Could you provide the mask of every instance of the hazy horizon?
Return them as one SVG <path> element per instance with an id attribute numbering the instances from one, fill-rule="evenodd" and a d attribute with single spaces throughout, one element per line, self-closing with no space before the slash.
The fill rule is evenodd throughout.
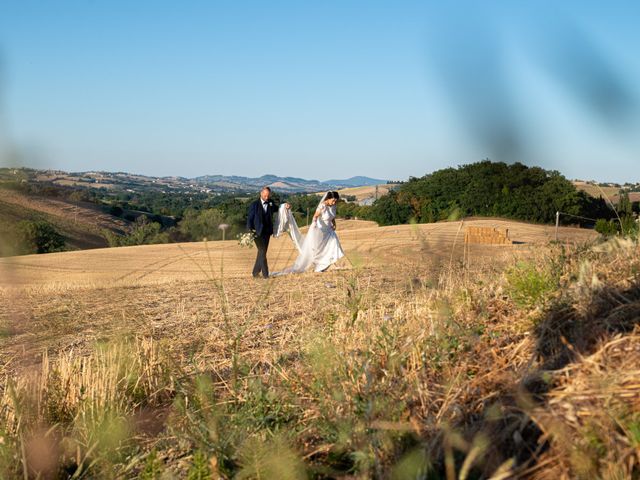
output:
<path id="1" fill-rule="evenodd" d="M 426 172 L 422 175 L 411 176 L 402 178 L 398 177 L 387 178 L 373 177 L 365 173 L 351 176 L 338 176 L 323 178 L 319 178 L 299 176 L 285 175 L 269 172 L 249 176 L 245 175 L 210 173 L 206 173 L 201 175 L 189 176 L 167 174 L 169 175 L 159 175 L 152 173 L 147 173 L 134 171 L 118 170 L 95 169 L 85 170 L 68 170 L 61 168 L 56 168 L 39 166 L 19 165 L 16 164 L 7 168 L 28 168 L 38 170 L 42 170 L 61 171 L 69 174 L 74 173 L 104 172 L 109 173 L 125 173 L 131 175 L 138 175 L 147 177 L 166 178 L 180 178 L 193 179 L 206 176 L 242 177 L 247 178 L 259 178 L 267 176 L 273 176 L 281 178 L 294 178 L 304 180 L 310 182 L 316 181 L 322 183 L 332 180 L 348 180 L 358 177 L 365 177 L 370 179 L 390 182 L 399 181 L 405 181 L 412 177 L 418 178 L 428 174 L 433 173 L 433 171 Z M 628 180 L 617 181 L 594 178 L 582 177 L 569 177 L 559 170 L 559 173 L 565 176 L 569 181 L 579 181 L 603 183 L 613 183 L 622 185 L 627 183 L 632 184 L 638 184 L 640 181 Z M 453 165 L 444 168 L 456 168 L 465 164 Z M 530 167 L 541 167 L 538 165 L 527 165 Z"/>
<path id="2" fill-rule="evenodd" d="M 68 170 L 61 168 L 57 168 L 42 166 L 32 166 L 20 164 L 14 165 L 0 165 L 0 167 L 11 168 L 22 168 L 47 171 L 60 171 L 68 174 L 75 173 L 105 172 L 106 173 L 125 173 L 131 175 L 136 175 L 148 177 L 167 178 L 177 177 L 191 179 L 208 176 L 242 177 L 247 178 L 261 178 L 267 176 L 273 176 L 281 178 L 295 178 L 311 182 L 316 181 L 323 183 L 332 180 L 349 180 L 358 177 L 364 177 L 375 180 L 391 181 L 396 180 L 404 180 L 397 178 L 383 178 L 373 177 L 365 174 L 361 175 L 354 175 L 347 177 L 342 177 L 338 176 L 323 178 L 304 177 L 287 175 L 281 175 L 269 172 L 251 176 L 230 174 L 226 175 L 215 173 L 207 173 L 200 175 L 191 176 L 177 175 L 158 175 L 151 173 L 146 173 L 133 171 L 119 170 L 94 169 L 86 170 Z"/>
<path id="3" fill-rule="evenodd" d="M 327 2 L 320 5 L 303 5 L 293 2 L 264 3 L 154 2 L 59 2 L 48 4 L 9 1 L 0 6 L 0 164 L 77 171 L 121 171 L 153 176 L 235 175 L 257 178 L 265 174 L 313 179 L 349 178 L 360 175 L 383 179 L 403 179 L 486 159 L 558 170 L 568 178 L 623 183 L 640 181 L 636 166 L 640 149 L 640 60 L 636 53 L 640 40 L 635 24 L 640 5 L 625 1 L 606 5 L 595 2 L 541 2 L 512 5 L 494 1 L 478 6 L 469 1 L 447 6 L 434 2 Z"/>

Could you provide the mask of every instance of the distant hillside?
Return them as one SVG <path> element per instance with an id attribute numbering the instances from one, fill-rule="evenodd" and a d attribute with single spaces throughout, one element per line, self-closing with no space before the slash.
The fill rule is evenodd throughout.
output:
<path id="1" fill-rule="evenodd" d="M 253 178 L 238 176 L 208 175 L 193 178 L 193 181 L 198 184 L 216 190 L 254 191 L 266 185 L 287 193 L 308 192 L 316 192 L 328 188 L 325 184 L 316 180 L 306 180 L 301 178 L 291 177 L 281 177 L 274 175 L 265 175 Z"/>
<path id="2" fill-rule="evenodd" d="M 371 205 L 376 200 L 382 196 L 387 194 L 389 191 L 398 186 L 397 184 L 375 184 L 377 185 L 354 187 L 349 187 L 338 190 L 338 191 L 343 198 L 355 197 L 356 202 L 361 205 Z"/>
<path id="3" fill-rule="evenodd" d="M 0 168 L 0 240 L 5 246 L 0 255 L 20 254 L 29 251 L 50 251 L 42 249 L 19 250 L 10 245 L 33 245 L 23 236 L 29 228 L 31 238 L 45 239 L 49 235 L 33 233 L 35 227 L 51 231 L 49 225 L 64 238 L 64 243 L 58 236 L 55 250 L 63 243 L 66 249 L 86 249 L 112 246 L 127 241 L 144 243 L 150 237 L 144 232 L 159 228 L 163 235 L 163 241 L 185 241 L 203 237 L 200 227 L 193 226 L 198 211 L 211 210 L 235 230 L 244 229 L 245 200 L 265 185 L 269 185 L 279 194 L 320 194 L 328 190 L 339 190 L 344 194 L 369 203 L 389 190 L 384 185 L 374 186 L 348 187 L 346 191 L 339 185 L 372 181 L 367 176 L 343 180 L 333 180 L 331 184 L 315 180 L 267 175 L 255 178 L 236 176 L 206 176 L 190 179 L 179 177 L 149 177 L 118 172 L 68 172 L 47 170 Z M 148 221 L 161 226 L 142 227 Z M 34 223 L 18 225 L 23 219 Z M 37 226 L 34 222 L 47 222 Z M 183 221 L 182 228 L 176 226 Z"/>
<path id="4" fill-rule="evenodd" d="M 601 197 L 606 198 L 613 203 L 617 204 L 620 198 L 620 191 L 626 191 L 628 194 L 631 202 L 640 202 L 640 185 L 636 184 L 628 184 L 623 186 L 606 184 L 604 185 L 599 185 L 589 182 L 577 180 L 573 182 L 577 189 L 583 191 L 589 195 L 597 198 Z"/>
<path id="5" fill-rule="evenodd" d="M 310 180 L 294 177 L 282 177 L 274 175 L 265 175 L 254 178 L 234 176 L 210 175 L 193 178 L 194 181 L 212 187 L 217 187 L 254 190 L 266 185 L 271 187 L 288 193 L 307 192 L 316 192 L 325 191 L 329 189 L 340 189 L 344 188 L 376 185 L 386 183 L 385 181 L 362 176 L 358 176 L 343 180 L 337 179 L 322 181 L 314 180 Z"/>
<path id="6" fill-rule="evenodd" d="M 94 205 L 83 202 L 72 202 L 64 200 L 29 195 L 11 190 L 0 188 L 0 228 L 9 228 L 22 220 L 45 221 L 49 223 L 64 237 L 67 248 L 72 250 L 108 247 L 107 242 L 102 231 L 107 230 L 117 234 L 125 233 L 129 228 L 130 222 L 121 219 L 102 212 Z"/>
<path id="7" fill-rule="evenodd" d="M 214 175 L 206 175 L 190 178 L 175 176 L 157 177 L 121 172 L 92 171 L 84 172 L 68 172 L 57 170 L 43 170 L 22 168 L 18 169 L 0 168 L 0 181 L 19 181 L 31 183 L 44 183 L 68 187 L 80 187 L 92 189 L 104 189 L 108 191 L 142 192 L 149 191 L 164 193 L 186 192 L 211 193 L 222 194 L 226 193 L 237 194 L 253 193 L 263 186 L 267 185 L 284 193 L 312 193 L 325 191 L 329 189 L 336 189 L 383 184 L 387 181 L 361 176 L 357 176 L 342 180 L 338 179 L 323 181 L 293 177 L 285 177 L 269 174 L 257 177 Z"/>
<path id="8" fill-rule="evenodd" d="M 342 188 L 356 187 L 367 186 L 373 186 L 377 185 L 386 184 L 387 180 L 376 179 L 368 177 L 362 176 L 355 176 L 348 179 L 342 180 L 328 180 L 322 183 L 330 185 L 339 186 Z"/>

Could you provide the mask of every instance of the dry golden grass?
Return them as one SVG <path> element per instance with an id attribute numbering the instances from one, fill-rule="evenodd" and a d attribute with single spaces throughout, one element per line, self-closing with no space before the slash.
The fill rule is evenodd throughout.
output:
<path id="1" fill-rule="evenodd" d="M 640 328 L 636 334 L 618 336 L 601 344 L 594 353 L 553 373 L 554 388 L 548 393 L 548 403 L 536 409 L 532 416 L 551 442 L 551 449 L 546 455 L 546 469 L 537 473 L 536 478 L 549 478 L 567 479 L 577 476 L 584 478 L 634 478 L 632 473 L 638 471 L 640 459 Z"/>
<path id="2" fill-rule="evenodd" d="M 590 183 L 582 182 L 574 182 L 574 184 L 578 190 L 584 191 L 589 195 L 595 197 L 603 197 L 615 205 L 617 205 L 620 199 L 620 187 L 606 187 L 608 186 L 601 187 Z M 630 202 L 635 202 L 640 201 L 640 192 L 630 192 L 628 193 Z"/>
<path id="3" fill-rule="evenodd" d="M 359 187 L 344 188 L 338 191 L 341 196 L 355 196 L 358 201 L 368 198 L 374 197 L 376 192 L 376 186 L 363 186 Z M 397 184 L 384 184 L 382 185 L 378 185 L 378 195 L 380 196 L 384 195 L 389 192 L 389 190 Z"/>
<path id="4" fill-rule="evenodd" d="M 574 182 L 574 184 L 578 190 L 584 191 L 588 194 L 595 197 L 606 196 L 610 198 L 616 196 L 619 192 L 620 188 L 616 187 L 610 187 L 606 186 L 600 187 L 596 185 L 590 183 L 584 182 Z"/>
<path id="5" fill-rule="evenodd" d="M 64 289 L 70 287 L 97 287 L 172 282 L 198 281 L 219 275 L 222 267 L 224 278 L 244 278 L 251 269 L 255 256 L 255 249 L 242 249 L 234 239 L 224 242 L 192 243 L 127 247 L 4 258 L 0 258 L 0 288 L 23 287 L 43 287 Z M 495 219 L 482 219 L 462 222 L 378 227 L 372 222 L 352 220 L 338 221 L 338 230 L 343 247 L 351 260 L 368 265 L 393 266 L 414 262 L 416 254 L 438 260 L 448 260 L 453 252 L 456 258 L 463 255 L 463 227 L 470 226 L 508 228 L 515 245 L 506 247 L 486 247 L 474 244 L 469 253 L 471 260 L 500 256 L 539 245 L 543 245 L 554 239 L 554 227 Z M 296 253 L 291 241 L 286 237 L 272 240 L 269 251 L 270 268 L 273 272 L 283 269 L 294 261 Z M 559 242 L 586 242 L 597 237 L 594 231 L 564 227 L 559 230 Z"/>
<path id="6" fill-rule="evenodd" d="M 349 259 L 330 272 L 254 280 L 248 276 L 256 250 L 244 250 L 231 242 L 132 247 L 6 259 L 1 263 L 3 345 L 0 351 L 0 371 L 7 379 L 0 404 L 0 461 L 13 461 L 0 469 L 11 476 L 24 472 L 60 475 L 60 467 L 88 478 L 100 476 L 159 478 L 163 472 L 190 478 L 300 478 L 306 474 L 319 478 L 425 478 L 426 472 L 453 479 L 474 476 L 501 478 L 581 474 L 567 446 L 586 438 L 583 426 L 560 412 L 567 401 L 579 412 L 608 405 L 627 408 L 626 419 L 639 413 L 633 360 L 639 337 L 633 331 L 637 300 L 638 245 L 613 241 L 593 249 L 581 246 L 596 239 L 590 231 L 561 228 L 559 245 L 550 244 L 554 228 L 480 218 L 464 224 L 508 229 L 515 245 L 464 247 L 462 223 L 377 228 L 364 222 L 339 222 L 339 233 Z M 587 471 L 601 476 L 618 461 L 623 474 L 637 471 L 637 452 L 629 450 L 631 435 L 620 433 L 607 446 L 614 454 Z M 272 271 L 292 263 L 294 252 L 288 239 L 278 239 L 269 250 Z M 574 396 L 584 386 L 593 399 Z M 50 462 L 38 463 L 38 452 L 46 452 Z M 579 451 L 592 461 L 591 447 Z M 631 433 L 635 424 L 629 419 L 624 426 Z"/>

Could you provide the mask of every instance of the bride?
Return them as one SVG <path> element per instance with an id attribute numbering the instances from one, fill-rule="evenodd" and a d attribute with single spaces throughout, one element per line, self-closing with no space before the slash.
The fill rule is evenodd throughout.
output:
<path id="1" fill-rule="evenodd" d="M 283 232 L 288 231 L 299 252 L 297 259 L 292 266 L 281 272 L 277 272 L 272 275 L 280 275 L 292 273 L 302 273 L 312 266 L 315 272 L 323 272 L 345 255 L 335 231 L 336 204 L 339 199 L 339 193 L 331 190 L 323 196 L 315 212 L 307 235 L 303 237 L 290 210 L 281 206 L 278 213 L 278 219 L 274 236 L 279 237 Z"/>

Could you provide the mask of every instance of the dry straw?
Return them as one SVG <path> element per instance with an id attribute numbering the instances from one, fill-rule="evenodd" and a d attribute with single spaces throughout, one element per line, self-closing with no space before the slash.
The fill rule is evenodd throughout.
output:
<path id="1" fill-rule="evenodd" d="M 31 450 L 55 437 L 64 448 L 52 454 L 54 468 L 76 468 L 77 477 L 110 474 L 128 478 L 148 472 L 194 478 L 253 478 L 313 476 L 367 478 L 502 478 L 619 477 L 638 474 L 637 446 L 639 335 L 637 328 L 639 252 L 637 243 L 618 240 L 589 247 L 564 245 L 516 247 L 473 246 L 474 264 L 465 261 L 458 237 L 463 224 L 438 225 L 447 241 L 430 227 L 414 226 L 402 230 L 380 229 L 348 252 L 353 268 L 259 282 L 228 273 L 237 267 L 236 245 L 173 246 L 176 258 L 156 259 L 145 271 L 126 275 L 136 286 L 104 285 L 99 289 L 24 290 L 17 297 L 30 322 L 2 345 L 5 380 L 0 401 L 1 458 L 20 459 L 2 471 L 7 478 L 37 474 Z M 153 283 L 151 271 L 179 258 L 203 279 L 197 281 Z M 287 265 L 292 259 L 292 249 L 273 249 L 273 264 Z M 34 364 L 33 358 L 46 339 L 47 354 Z M 504 272 L 527 274 L 523 282 Z M 43 341 L 27 346 L 26 337 Z"/>

